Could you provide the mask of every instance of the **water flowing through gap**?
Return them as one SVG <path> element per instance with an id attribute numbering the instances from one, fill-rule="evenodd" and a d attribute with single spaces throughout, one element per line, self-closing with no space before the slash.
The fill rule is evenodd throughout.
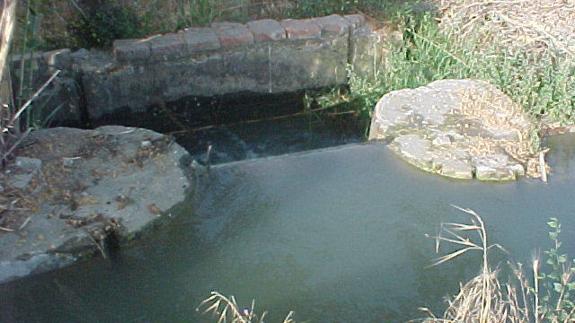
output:
<path id="1" fill-rule="evenodd" d="M 465 221 L 467 216 L 449 206 L 453 204 L 474 209 L 484 217 L 492 242 L 503 244 L 515 261 L 529 262 L 535 250 L 547 249 L 550 245 L 545 224 L 549 217 L 558 217 L 563 224 L 562 240 L 565 253 L 575 254 L 575 225 L 572 187 L 575 180 L 575 136 L 561 136 L 548 140 L 553 152 L 549 157 L 554 171 L 547 185 L 531 180 L 500 184 L 448 180 L 416 170 L 393 155 L 383 144 L 353 144 L 321 150 L 219 165 L 201 179 L 197 194 L 174 212 L 174 222 L 131 247 L 123 250 L 112 260 L 95 259 L 55 272 L 40 275 L 0 286 L 0 322 L 210 322 L 209 318 L 200 316 L 194 309 L 213 290 L 235 295 L 243 306 L 255 298 L 259 308 L 270 310 L 269 322 L 279 321 L 290 310 L 296 310 L 297 320 L 313 322 L 395 322 L 420 317 L 417 307 L 427 306 L 438 312 L 443 308 L 443 297 L 456 292 L 460 281 L 464 281 L 479 271 L 480 258 L 471 254 L 439 267 L 428 267 L 434 258 L 434 242 L 425 238 L 424 233 L 436 233 L 441 221 Z M 507 256 L 494 252 L 494 260 L 503 261 Z"/>

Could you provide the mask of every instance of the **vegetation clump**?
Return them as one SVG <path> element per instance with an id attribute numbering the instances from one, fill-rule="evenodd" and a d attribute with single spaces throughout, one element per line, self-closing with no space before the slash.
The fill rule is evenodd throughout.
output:
<path id="1" fill-rule="evenodd" d="M 575 95 L 575 65 L 571 60 L 558 58 L 551 51 L 541 52 L 515 51 L 497 44 L 482 42 L 478 36 L 468 35 L 466 39 L 460 38 L 456 32 L 447 33 L 441 29 L 434 16 L 428 13 L 416 16 L 405 13 L 398 17 L 401 42 L 389 42 L 384 64 L 379 67 L 375 78 L 368 79 L 359 77 L 351 71 L 350 78 L 350 99 L 366 117 L 370 117 L 371 110 L 379 98 L 388 92 L 405 88 L 416 88 L 437 80 L 448 79 L 476 79 L 483 80 L 495 85 L 519 104 L 536 120 L 569 124 L 574 123 Z"/>
<path id="2" fill-rule="evenodd" d="M 73 39 L 76 47 L 90 48 L 94 47 L 101 48 L 110 47 L 115 39 L 144 37 L 145 33 L 143 23 L 133 10 L 129 7 L 116 5 L 112 2 L 107 2 L 100 6 L 86 11 L 79 9 L 80 16 L 68 25 L 68 29 Z"/>
<path id="3" fill-rule="evenodd" d="M 227 297 L 217 292 L 212 292 L 210 297 L 204 300 L 196 310 L 200 311 L 204 314 L 211 314 L 216 319 L 218 323 L 224 323 L 228 322 L 233 323 L 263 323 L 266 316 L 267 312 L 258 315 L 255 310 L 255 301 L 252 300 L 250 308 L 241 309 L 234 296 Z M 289 312 L 282 322 L 283 323 L 297 323 L 293 318 L 294 312 Z"/>
<path id="4" fill-rule="evenodd" d="M 439 235 L 433 237 L 436 241 L 436 252 L 442 243 L 452 244 L 456 247 L 454 251 L 437 259 L 434 266 L 449 261 L 470 251 L 479 251 L 482 256 L 482 266 L 479 274 L 461 286 L 458 294 L 448 300 L 448 307 L 442 316 L 435 316 L 428 308 L 422 308 L 430 317 L 418 321 L 429 323 L 442 322 L 461 322 L 500 323 L 515 322 L 520 323 L 539 322 L 566 323 L 575 321 L 575 283 L 573 279 L 575 268 L 572 261 L 560 251 L 561 243 L 558 238 L 562 226 L 555 217 L 547 223 L 551 230 L 549 236 L 554 246 L 545 253 L 547 257 L 545 264 L 538 259 L 534 259 L 531 265 L 531 275 L 524 272 L 521 263 L 508 263 L 512 273 L 509 283 L 502 282 L 499 269 L 494 269 L 489 262 L 488 252 L 495 247 L 504 250 L 499 244 L 489 244 L 486 228 L 482 219 L 474 210 L 457 208 L 471 216 L 471 223 L 466 224 L 456 223 L 443 223 Z"/>

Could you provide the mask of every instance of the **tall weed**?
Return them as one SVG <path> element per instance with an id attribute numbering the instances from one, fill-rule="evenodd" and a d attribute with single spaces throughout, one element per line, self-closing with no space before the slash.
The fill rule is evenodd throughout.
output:
<path id="1" fill-rule="evenodd" d="M 537 118 L 546 117 L 550 120 L 566 124 L 574 122 L 575 96 L 575 64 L 571 61 L 554 56 L 550 53 L 534 54 L 523 52 L 513 53 L 502 48 L 469 36 L 465 39 L 452 35 L 444 34 L 431 14 L 415 15 L 409 12 L 405 12 L 398 17 L 403 38 L 398 44 L 390 42 L 387 49 L 389 53 L 384 64 L 379 71 L 375 79 L 364 79 L 351 72 L 350 85 L 353 99 L 361 101 L 364 109 L 371 109 L 382 95 L 391 91 L 406 88 L 414 88 L 425 85 L 435 80 L 467 78 L 485 80 L 497 86 L 516 102 L 523 106 L 528 113 Z"/>

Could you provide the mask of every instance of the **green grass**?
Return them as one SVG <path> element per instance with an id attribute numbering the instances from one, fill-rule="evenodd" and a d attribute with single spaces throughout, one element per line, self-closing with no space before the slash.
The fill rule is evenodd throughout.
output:
<path id="1" fill-rule="evenodd" d="M 403 41 L 394 45 L 390 43 L 387 61 L 378 71 L 375 80 L 368 80 L 360 78 L 351 73 L 351 94 L 359 109 L 368 116 L 378 99 L 384 94 L 394 90 L 419 87 L 436 80 L 447 79 L 460 79 L 467 78 L 485 80 L 497 86 L 516 102 L 523 106 L 530 115 L 538 119 L 547 116 L 552 121 L 570 124 L 574 123 L 575 95 L 575 65 L 570 60 L 555 57 L 549 52 L 541 54 L 513 53 L 506 49 L 492 45 L 487 45 L 472 39 L 461 40 L 456 37 L 443 34 L 432 16 L 428 14 L 417 16 L 406 12 L 399 16 L 400 30 L 403 34 Z"/>
<path id="2" fill-rule="evenodd" d="M 282 19 L 289 18 L 303 18 L 317 16 L 363 12 L 377 18 L 390 18 L 396 16 L 396 12 L 407 2 L 412 2 L 416 0 L 142 0 L 138 1 L 120 0 L 102 0 L 98 5 L 76 0 L 54 0 L 50 1 L 30 0 L 26 2 L 32 7 L 33 16 L 39 18 L 39 47 L 44 50 L 67 47 L 73 48 L 82 47 L 107 47 L 116 38 L 142 37 L 146 35 L 169 32 L 192 26 L 205 26 L 214 21 L 227 21 L 244 22 L 255 19 L 266 18 Z M 28 13 L 21 9 L 19 13 L 20 20 L 24 21 Z"/>

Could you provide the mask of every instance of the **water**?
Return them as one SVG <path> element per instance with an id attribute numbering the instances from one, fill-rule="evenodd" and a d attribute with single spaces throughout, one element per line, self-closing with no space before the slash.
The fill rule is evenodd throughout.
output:
<path id="1" fill-rule="evenodd" d="M 176 141 L 188 151 L 194 159 L 205 160 L 208 146 L 212 146 L 211 164 L 215 164 L 282 154 L 335 146 L 364 140 L 363 130 L 367 126 L 355 114 L 341 113 L 352 108 L 345 105 L 335 106 L 328 110 L 312 113 L 304 113 L 305 91 L 291 93 L 258 95 L 251 93 L 211 97 L 189 97 L 173 102 L 167 102 L 142 109 L 141 114 L 122 110 L 92 121 L 92 126 L 119 125 L 147 128 L 162 133 L 173 135 Z M 311 109 L 318 109 L 317 103 L 311 103 Z"/>
<path id="2" fill-rule="evenodd" d="M 112 261 L 97 259 L 62 270 L 0 286 L 0 322 L 210 322 L 195 312 L 196 305 L 213 290 L 235 295 L 243 306 L 255 297 L 258 308 L 270 310 L 269 322 L 278 322 L 290 310 L 296 311 L 296 318 L 302 322 L 399 322 L 422 316 L 416 309 L 425 305 L 437 312 L 443 307 L 443 296 L 457 292 L 458 283 L 479 272 L 479 254 L 469 254 L 438 267 L 427 267 L 435 257 L 433 241 L 425 237 L 425 233 L 436 233 L 441 220 L 467 221 L 467 217 L 449 204 L 472 208 L 481 214 L 487 224 L 491 242 L 503 244 L 516 261 L 529 262 L 537 249 L 550 247 L 545 223 L 549 217 L 558 217 L 563 225 L 562 241 L 564 250 L 575 256 L 575 190 L 575 137 L 556 137 L 549 142 L 555 152 L 549 157 L 555 169 L 548 184 L 530 180 L 501 184 L 454 181 L 421 172 L 399 160 L 383 145 L 350 145 L 321 151 L 220 165 L 215 168 L 194 205 L 181 206 L 180 215 L 173 223 L 122 252 Z M 494 250 L 492 262 L 503 261 L 508 257 Z"/>

